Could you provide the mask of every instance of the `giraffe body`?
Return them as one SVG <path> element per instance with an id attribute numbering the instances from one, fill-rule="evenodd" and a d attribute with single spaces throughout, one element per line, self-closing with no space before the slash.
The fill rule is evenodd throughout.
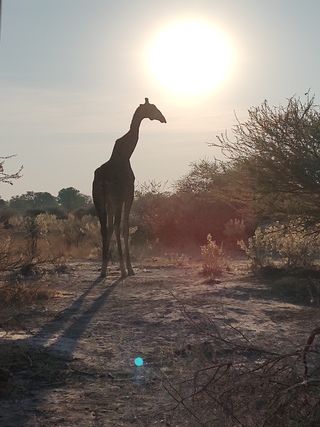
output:
<path id="1" fill-rule="evenodd" d="M 129 216 L 134 196 L 134 183 L 135 179 L 130 162 L 130 158 L 135 148 L 138 141 L 141 121 L 145 118 L 152 120 L 157 120 L 162 123 L 166 123 L 165 118 L 155 105 L 149 103 L 146 97 L 146 102 L 138 107 L 134 114 L 129 131 L 121 138 L 116 141 L 110 159 L 96 170 L 94 174 L 93 189 L 93 200 L 100 222 L 102 241 L 102 259 L 101 276 L 105 277 L 109 258 L 110 243 L 114 230 L 116 237 L 119 256 L 120 268 L 122 277 L 135 274 L 134 273 L 131 263 L 129 247 Z M 125 255 L 125 263 L 123 257 L 120 231 L 122 219 L 123 221 L 123 232 Z"/>

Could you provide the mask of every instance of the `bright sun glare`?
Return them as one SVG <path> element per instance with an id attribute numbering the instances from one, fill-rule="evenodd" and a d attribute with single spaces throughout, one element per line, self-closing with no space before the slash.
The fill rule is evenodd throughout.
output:
<path id="1" fill-rule="evenodd" d="M 152 71 L 160 83 L 172 92 L 178 95 L 198 95 L 207 93 L 212 91 L 226 78 L 227 74 L 230 69 L 233 57 L 231 46 L 225 35 L 213 26 L 206 22 L 190 21 L 185 21 L 170 26 L 162 30 L 155 38 L 150 47 L 148 58 Z"/>

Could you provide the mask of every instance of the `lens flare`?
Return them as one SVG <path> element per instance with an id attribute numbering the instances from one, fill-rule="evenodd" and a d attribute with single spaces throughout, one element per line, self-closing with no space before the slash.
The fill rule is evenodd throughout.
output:
<path id="1" fill-rule="evenodd" d="M 140 367 L 144 365 L 144 361 L 143 358 L 139 357 L 137 357 L 134 359 L 134 363 L 136 367 Z"/>

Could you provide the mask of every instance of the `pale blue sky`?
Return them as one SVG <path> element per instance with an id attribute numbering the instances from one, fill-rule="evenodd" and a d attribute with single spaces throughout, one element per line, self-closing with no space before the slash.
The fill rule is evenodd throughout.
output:
<path id="1" fill-rule="evenodd" d="M 8 171 L 13 170 L 20 164 L 24 165 L 23 177 L 12 186 L 1 186 L 0 195 L 5 198 L 30 190 L 56 193 L 63 187 L 73 186 L 90 195 L 93 170 L 108 159 L 115 140 L 127 131 L 134 109 L 148 96 L 161 110 L 168 120 L 167 125 L 143 121 L 139 145 L 131 158 L 137 181 L 159 180 L 172 182 L 188 171 L 190 162 L 217 154 L 206 142 L 214 141 L 217 134 L 234 125 L 234 110 L 240 118 L 245 118 L 247 109 L 267 99 L 273 104 L 284 103 L 287 98 L 295 94 L 302 96 L 310 88 L 318 101 L 320 90 L 320 59 L 318 46 L 320 38 L 320 3 L 316 1 L 200 0 L 123 1 L 89 0 L 3 0 L 2 36 L 0 46 L 0 88 L 1 92 L 0 119 L 1 155 L 18 154 L 17 158 L 7 162 Z M 205 19 L 222 28 L 232 42 L 237 53 L 236 63 L 228 79 L 210 95 L 180 102 L 166 89 L 159 86 L 147 67 L 144 52 L 145 45 L 163 26 L 186 18 Z"/>

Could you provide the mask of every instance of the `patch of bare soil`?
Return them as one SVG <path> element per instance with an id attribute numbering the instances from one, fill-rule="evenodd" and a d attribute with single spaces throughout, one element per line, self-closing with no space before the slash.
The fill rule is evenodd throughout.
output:
<path id="1" fill-rule="evenodd" d="M 83 262 L 73 264 L 67 273 L 59 276 L 55 284 L 56 294 L 45 310 L 35 309 L 10 330 L 3 329 L 0 356 L 2 363 L 0 370 L 0 426 L 33 426 L 141 426 L 246 425 L 235 419 L 229 424 L 210 423 L 204 424 L 188 410 L 178 416 L 172 410 L 178 399 L 169 387 L 179 378 L 180 382 L 192 374 L 191 368 L 204 366 L 218 360 L 226 362 L 231 359 L 260 361 L 259 348 L 275 353 L 285 351 L 289 353 L 304 345 L 310 331 L 320 324 L 319 308 L 299 304 L 275 294 L 264 284 L 238 274 L 229 274 L 217 282 L 202 280 L 194 267 L 146 266 L 137 268 L 135 277 L 118 280 L 119 271 L 112 267 L 109 277 L 103 280 L 98 279 L 98 263 Z M 144 367 L 135 367 L 134 360 L 138 355 L 144 359 Z M 240 343 L 237 355 L 229 342 L 235 339 Z M 217 344 L 219 336 L 223 345 Z"/>

